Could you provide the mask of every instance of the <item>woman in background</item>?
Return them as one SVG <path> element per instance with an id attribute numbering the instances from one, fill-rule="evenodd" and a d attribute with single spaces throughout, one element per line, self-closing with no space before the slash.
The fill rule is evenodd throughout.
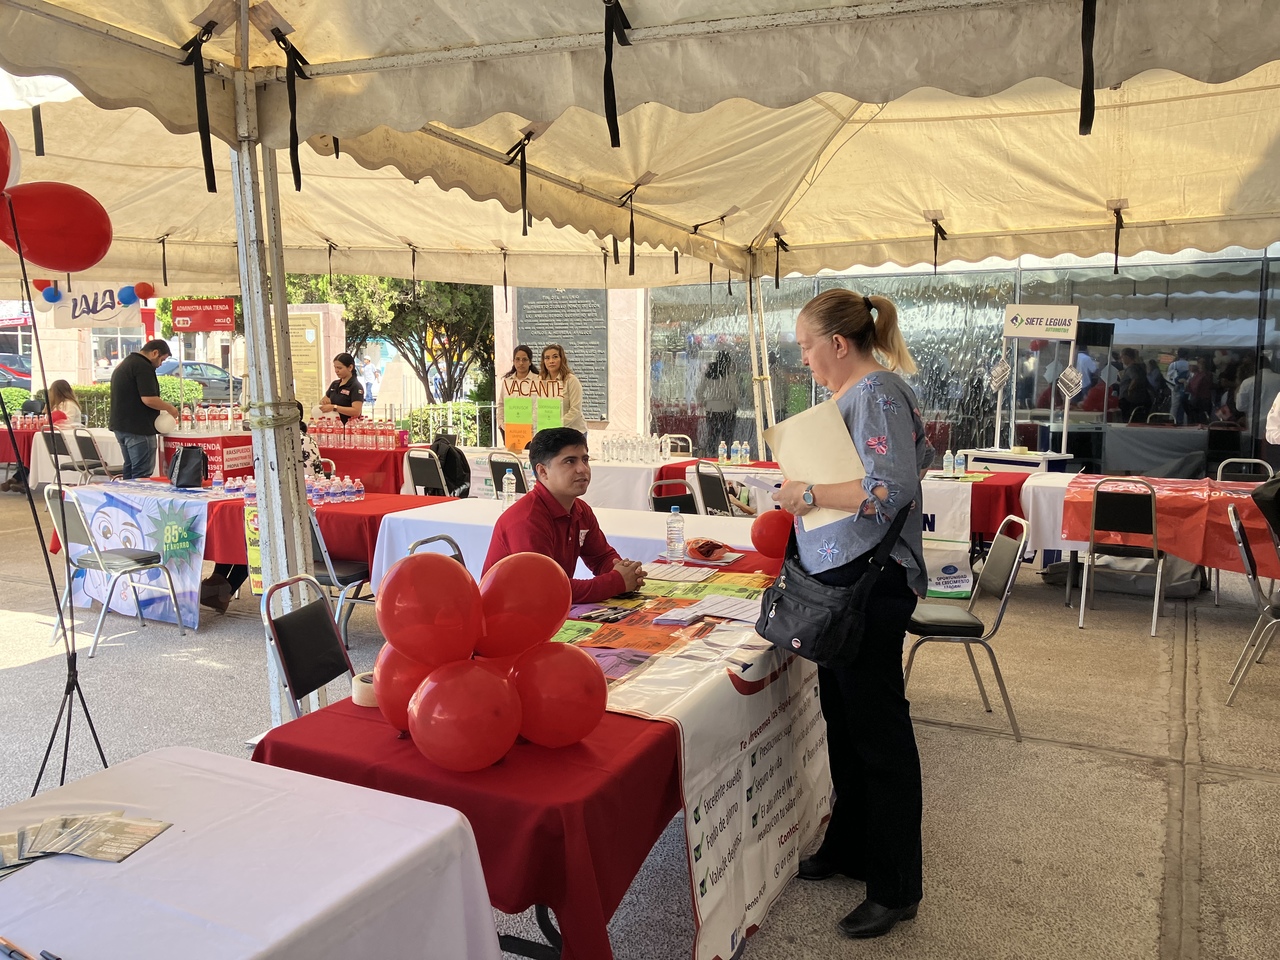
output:
<path id="1" fill-rule="evenodd" d="M 350 353 L 341 353 L 334 358 L 333 367 L 337 378 L 332 382 L 321 401 L 320 406 L 323 413 L 337 413 L 344 425 L 349 419 L 361 416 L 364 397 L 364 390 L 356 373 L 356 360 Z"/>
<path id="2" fill-rule="evenodd" d="M 50 416 L 53 423 L 60 429 L 72 430 L 83 425 L 83 414 L 73 389 L 67 381 L 59 379 L 50 384 L 48 394 Z"/>
<path id="3" fill-rule="evenodd" d="M 562 425 L 586 433 L 587 428 L 582 409 L 582 388 L 580 380 L 570 370 L 568 358 L 560 344 L 550 344 L 543 349 L 541 360 L 542 365 L 540 380 L 557 380 L 561 383 L 562 413 Z"/>
<path id="4" fill-rule="evenodd" d="M 539 373 L 537 365 L 533 363 L 531 348 L 527 345 L 521 344 L 514 349 L 512 366 L 510 370 L 502 376 L 501 381 L 530 381 L 536 379 Z M 497 403 L 497 423 L 505 438 L 505 397 L 513 394 L 517 391 L 500 388 L 498 392 Z"/>

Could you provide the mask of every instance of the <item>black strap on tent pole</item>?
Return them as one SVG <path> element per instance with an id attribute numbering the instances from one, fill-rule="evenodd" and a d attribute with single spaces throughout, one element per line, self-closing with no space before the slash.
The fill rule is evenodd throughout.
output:
<path id="1" fill-rule="evenodd" d="M 333 146 L 335 159 L 340 158 L 340 142 L 338 137 L 334 136 L 332 139 Z"/>
<path id="2" fill-rule="evenodd" d="M 504 311 L 509 314 L 510 310 L 508 295 L 508 279 L 507 268 L 508 250 L 502 248 L 503 272 Z"/>
<path id="3" fill-rule="evenodd" d="M 631 42 L 625 31 L 632 28 L 619 0 L 603 0 L 605 7 L 605 26 L 604 30 L 605 60 L 603 81 L 605 114 L 610 136 L 611 147 L 620 148 L 620 137 L 613 69 L 613 43 L 615 38 L 621 46 L 630 46 Z"/>
<path id="4" fill-rule="evenodd" d="M 1116 208 L 1114 211 L 1115 224 L 1114 237 L 1114 256 L 1113 275 L 1119 275 L 1119 270 L 1118 266 L 1120 238 L 1121 232 L 1125 225 L 1121 208 Z"/>
<path id="5" fill-rule="evenodd" d="M 164 286 L 168 287 L 167 266 L 167 246 L 166 248 L 167 234 L 157 239 L 161 246 L 162 268 L 162 282 Z"/>
<path id="6" fill-rule="evenodd" d="M 675 275 L 679 275 L 679 256 L 680 256 L 678 248 L 673 249 L 674 263 L 674 269 Z"/>
<path id="7" fill-rule="evenodd" d="M 728 271 L 727 276 L 727 292 L 729 297 L 733 297 L 732 280 L 732 276 L 731 271 Z"/>
<path id="8" fill-rule="evenodd" d="M 310 79 L 302 67 L 309 62 L 287 38 L 280 28 L 272 28 L 272 34 L 278 45 L 286 54 L 286 82 L 290 119 L 290 161 L 295 191 L 301 191 L 301 179 L 299 153 L 299 140 L 297 126 L 297 112 L 296 79 Z"/>
<path id="9" fill-rule="evenodd" d="M 45 156 L 44 136 L 41 110 L 41 106 L 38 104 L 32 107 L 32 119 L 34 139 L 34 150 L 36 156 Z"/>
<path id="10" fill-rule="evenodd" d="M 1091 133 L 1095 112 L 1094 73 L 1094 42 L 1096 22 L 1096 0 L 1083 0 L 1081 27 L 1082 61 L 1082 71 L 1079 128 L 1079 134 L 1084 137 Z"/>
<path id="11" fill-rule="evenodd" d="M 708 263 L 709 270 L 708 287 L 709 303 L 713 303 L 713 298 L 714 264 Z"/>
<path id="12" fill-rule="evenodd" d="M 182 64 L 193 66 L 197 120 L 206 182 L 207 192 L 217 193 L 215 172 L 213 164 L 211 138 L 207 100 L 204 78 L 204 60 L 202 54 L 202 45 L 211 38 L 217 25 L 216 21 L 209 21 L 181 48 L 188 53 Z"/>
<path id="13" fill-rule="evenodd" d="M 533 136 L 532 132 L 526 132 L 522 138 L 506 152 L 508 165 L 519 159 L 519 177 L 522 219 L 522 236 L 527 236 L 528 228 L 531 224 L 531 218 L 528 211 L 527 198 L 527 168 L 526 153 L 527 147 Z"/>
<path id="14" fill-rule="evenodd" d="M 934 274 L 937 275 L 939 240 L 944 241 L 948 239 L 946 231 L 941 225 L 938 219 L 931 219 L 934 231 L 933 238 L 933 266 Z"/>
<path id="15" fill-rule="evenodd" d="M 326 240 L 327 246 L 328 268 L 329 296 L 332 296 L 333 282 L 332 255 L 337 246 L 330 240 Z"/>
<path id="16" fill-rule="evenodd" d="M 628 274 L 633 277 L 635 273 L 635 236 L 634 213 L 634 197 L 639 185 L 637 184 L 619 198 L 621 205 L 626 205 L 629 210 L 629 265 Z"/>
<path id="17" fill-rule="evenodd" d="M 616 265 L 620 264 L 620 251 L 618 239 L 615 235 L 612 239 L 613 257 L 614 264 Z"/>
<path id="18" fill-rule="evenodd" d="M 603 282 L 602 286 L 606 289 L 608 288 L 608 260 L 609 258 L 607 250 L 601 247 L 603 267 Z"/>
<path id="19" fill-rule="evenodd" d="M 414 299 L 416 300 L 418 296 L 418 282 L 416 276 L 416 247 L 411 243 L 408 244 L 411 254 L 411 279 Z"/>
<path id="20" fill-rule="evenodd" d="M 780 289 L 780 253 L 784 251 L 789 251 L 789 247 L 781 237 L 779 233 L 774 232 L 775 248 L 775 289 Z"/>

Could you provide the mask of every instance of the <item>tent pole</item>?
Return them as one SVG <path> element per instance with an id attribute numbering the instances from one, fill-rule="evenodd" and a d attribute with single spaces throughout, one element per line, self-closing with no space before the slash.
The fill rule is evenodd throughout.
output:
<path id="1" fill-rule="evenodd" d="M 756 302 L 759 315 L 759 331 L 760 355 L 762 374 L 762 397 L 764 408 L 766 412 L 766 422 L 770 428 L 777 423 L 776 409 L 773 399 L 770 365 L 767 342 L 767 332 L 763 302 L 763 289 L 759 275 L 755 280 L 756 288 Z"/>
<path id="2" fill-rule="evenodd" d="M 764 460 L 764 427 L 760 393 L 761 380 L 759 359 L 756 351 L 755 306 L 758 290 L 752 270 L 747 276 L 749 336 L 748 342 L 752 371 L 752 397 L 756 426 L 756 451 L 759 458 Z"/>

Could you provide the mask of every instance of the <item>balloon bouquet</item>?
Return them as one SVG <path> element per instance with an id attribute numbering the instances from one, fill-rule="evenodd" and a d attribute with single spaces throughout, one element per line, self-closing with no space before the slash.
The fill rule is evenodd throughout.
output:
<path id="1" fill-rule="evenodd" d="M 570 579 L 553 559 L 534 553 L 513 554 L 494 564 L 478 585 L 463 565 L 443 554 L 418 553 L 397 561 L 384 578 L 376 600 L 376 618 L 387 641 L 375 661 L 373 684 L 378 707 L 392 728 L 409 733 L 418 749 L 435 764 L 454 771 L 475 771 L 491 765 L 506 755 L 519 736 L 544 747 L 563 747 L 579 742 L 597 727 L 606 709 L 607 682 L 596 660 L 578 647 L 549 641 L 566 621 L 572 601 Z"/>

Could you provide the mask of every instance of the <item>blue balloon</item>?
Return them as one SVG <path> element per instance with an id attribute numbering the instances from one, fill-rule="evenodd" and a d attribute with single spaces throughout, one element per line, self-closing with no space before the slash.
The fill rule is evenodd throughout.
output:
<path id="1" fill-rule="evenodd" d="M 52 303 L 58 302 L 62 297 L 61 291 L 56 286 L 48 286 L 41 293 L 42 298 L 47 302 Z"/>
<path id="2" fill-rule="evenodd" d="M 126 286 L 119 289 L 117 293 L 117 299 L 120 304 L 127 306 L 137 302 L 138 298 L 136 294 L 133 286 Z"/>

